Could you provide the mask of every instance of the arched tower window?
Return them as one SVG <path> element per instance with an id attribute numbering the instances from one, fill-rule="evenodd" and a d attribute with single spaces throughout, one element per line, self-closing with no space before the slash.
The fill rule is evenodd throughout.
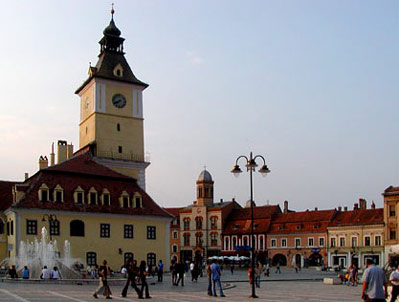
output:
<path id="1" fill-rule="evenodd" d="M 117 131 L 119 132 L 121 127 L 120 126 L 119 122 L 117 125 Z"/>
<path id="2" fill-rule="evenodd" d="M 74 220 L 70 222 L 70 236 L 75 236 L 84 237 L 85 235 L 85 226 L 83 221 L 79 220 Z"/>

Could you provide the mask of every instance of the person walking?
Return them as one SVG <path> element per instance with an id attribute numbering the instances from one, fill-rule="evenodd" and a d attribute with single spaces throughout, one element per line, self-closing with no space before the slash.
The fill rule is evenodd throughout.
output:
<path id="1" fill-rule="evenodd" d="M 29 270 L 27 266 L 24 266 L 24 269 L 22 271 L 22 278 L 25 279 L 29 279 L 30 275 L 30 274 Z"/>
<path id="2" fill-rule="evenodd" d="M 135 290 L 139 298 L 140 296 L 140 291 L 136 283 L 136 276 L 137 278 L 139 274 L 138 272 L 137 261 L 132 258 L 129 258 L 129 259 L 126 266 L 127 274 L 128 278 L 126 283 L 122 291 L 121 296 L 126 298 L 129 285 Z"/>
<path id="3" fill-rule="evenodd" d="M 184 278 L 185 270 L 185 266 L 181 261 L 177 264 L 176 268 L 178 276 L 178 278 L 176 282 L 176 286 L 178 286 L 180 281 L 181 281 L 181 285 L 184 286 Z"/>
<path id="4" fill-rule="evenodd" d="M 265 267 L 265 271 L 264 275 L 268 277 L 270 273 L 270 266 L 268 262 Z"/>
<path id="5" fill-rule="evenodd" d="M 397 298 L 399 295 L 399 266 L 397 266 L 395 270 L 391 273 L 390 277 L 390 281 L 392 285 L 391 297 L 390 302 L 395 302 Z"/>
<path id="6" fill-rule="evenodd" d="M 158 278 L 158 282 L 162 282 L 163 280 L 163 269 L 164 265 L 162 261 L 163 260 L 159 260 L 158 266 L 158 270 L 157 274 Z"/>
<path id="7" fill-rule="evenodd" d="M 143 260 L 142 260 L 139 267 L 139 275 L 141 283 L 141 287 L 139 299 L 143 299 L 143 294 L 145 290 L 145 298 L 147 299 L 151 298 L 149 294 L 149 290 L 148 285 L 146 280 L 146 276 L 150 274 L 146 272 L 146 262 Z"/>
<path id="8" fill-rule="evenodd" d="M 217 297 L 216 290 L 216 285 L 218 285 L 220 293 L 220 297 L 225 297 L 224 293 L 223 292 L 220 279 L 221 277 L 221 270 L 215 259 L 211 262 L 213 262 L 210 267 L 211 272 L 212 284 L 212 292 L 213 296 Z"/>
<path id="9" fill-rule="evenodd" d="M 276 268 L 276 272 L 274 273 L 278 274 L 277 273 L 281 274 L 280 263 L 281 262 L 277 262 Z"/>
<path id="10" fill-rule="evenodd" d="M 208 280 L 208 287 L 207 292 L 208 290 L 208 296 L 212 296 L 212 284 L 211 271 L 210 267 L 211 265 L 209 261 L 208 260 L 206 268 L 206 272 Z"/>
<path id="11" fill-rule="evenodd" d="M 387 281 L 385 273 L 382 269 L 374 264 L 372 259 L 368 258 L 366 261 L 367 268 L 364 273 L 362 281 L 363 283 L 361 297 L 364 301 L 371 302 L 385 302 L 388 295 L 387 290 Z"/>
<path id="12" fill-rule="evenodd" d="M 107 265 L 107 261 L 103 259 L 103 263 L 99 268 L 98 272 L 99 278 L 99 285 L 95 292 L 93 293 L 93 297 L 97 299 L 99 294 L 102 289 L 103 291 L 103 295 L 106 296 L 106 299 L 112 299 L 111 294 L 112 294 L 107 281 L 107 277 L 110 272 L 110 268 Z"/>
<path id="13" fill-rule="evenodd" d="M 260 288 L 261 278 L 261 271 L 262 265 L 259 263 L 255 268 L 255 284 L 257 288 Z"/>
<path id="14" fill-rule="evenodd" d="M 177 265 L 176 260 L 172 260 L 172 262 L 170 266 L 170 271 L 172 278 L 172 285 L 177 285 Z"/>

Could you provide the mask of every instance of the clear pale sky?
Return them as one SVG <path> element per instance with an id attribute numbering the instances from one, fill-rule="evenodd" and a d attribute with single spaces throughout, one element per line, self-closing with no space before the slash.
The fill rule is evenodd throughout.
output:
<path id="1" fill-rule="evenodd" d="M 256 172 L 254 183 L 255 200 L 258 205 L 288 201 L 292 209 L 350 207 L 361 198 L 375 201 L 378 207 L 382 206 L 382 191 L 390 185 L 399 185 L 399 101 L 399 1 L 207 1 L 160 0 L 132 1 L 115 1 L 115 21 L 124 36 L 126 56 L 136 76 L 151 85 L 144 93 L 145 147 L 150 156 L 151 165 L 147 168 L 147 192 L 162 206 L 185 206 L 195 201 L 195 181 L 205 165 L 215 181 L 215 200 L 236 198 L 242 205 L 249 197 L 249 175 L 245 172 L 237 180 L 230 172 L 237 156 L 252 152 L 265 156 L 271 172 L 265 180 Z M 0 107 L 0 180 L 23 180 L 24 172 L 36 173 L 39 155 L 49 155 L 51 143 L 64 138 L 78 147 L 79 100 L 74 92 L 87 77 L 89 62 L 96 63 L 102 31 L 110 21 L 110 1 L 1 1 L 2 13 L 0 20 L 1 35 L 0 62 L 1 97 Z"/>

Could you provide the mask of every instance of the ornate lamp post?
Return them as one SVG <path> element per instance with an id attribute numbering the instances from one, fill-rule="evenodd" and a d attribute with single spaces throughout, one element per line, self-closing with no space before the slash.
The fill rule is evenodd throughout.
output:
<path id="1" fill-rule="evenodd" d="M 249 172 L 250 176 L 250 188 L 251 222 L 251 279 L 253 280 L 252 285 L 252 292 L 250 298 L 258 298 L 255 293 L 255 249 L 254 230 L 253 195 L 253 175 L 252 177 L 253 172 L 258 165 L 256 163 L 256 159 L 259 158 L 263 160 L 263 164 L 259 171 L 262 175 L 262 176 L 266 176 L 270 171 L 267 166 L 264 157 L 260 155 L 253 156 L 251 151 L 249 157 L 242 155 L 237 158 L 234 166 L 231 172 L 232 172 L 237 178 L 242 171 L 238 165 L 238 161 L 243 157 L 246 161 L 246 167 Z"/>
<path id="2" fill-rule="evenodd" d="M 52 222 L 54 222 L 58 221 L 57 216 L 53 214 L 44 214 L 42 220 L 40 221 L 45 222 L 47 220 L 49 225 L 49 229 L 50 241 L 52 241 L 52 235 L 51 226 Z"/>

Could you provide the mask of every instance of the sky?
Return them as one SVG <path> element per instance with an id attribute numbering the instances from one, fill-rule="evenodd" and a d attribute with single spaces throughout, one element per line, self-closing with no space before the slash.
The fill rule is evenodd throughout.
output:
<path id="1" fill-rule="evenodd" d="M 353 205 L 360 198 L 375 202 L 378 208 L 383 206 L 382 192 L 390 185 L 399 186 L 399 101 L 399 1 L 323 1 L 151 0 L 141 1 L 115 0 L 115 21 L 125 40 L 124 48 L 128 62 L 137 77 L 151 86 L 144 91 L 145 149 L 151 163 L 147 170 L 147 191 L 158 204 L 165 207 L 187 206 L 195 200 L 196 180 L 205 166 L 214 179 L 215 201 L 236 199 L 242 205 L 249 199 L 249 173 L 243 173 L 237 179 L 230 172 L 238 155 L 263 155 L 271 172 L 265 179 L 258 173 L 254 173 L 254 199 L 258 205 L 288 203 L 293 210 L 326 209 Z M 96 64 L 102 31 L 110 21 L 110 1 L 0 1 L 3 12 L 0 22 L 2 45 L 0 49 L 0 180 L 23 180 L 25 171 L 31 175 L 37 171 L 39 155 L 49 155 L 52 142 L 63 139 L 78 146 L 79 98 L 73 93 L 87 77 L 89 63 Z"/>

